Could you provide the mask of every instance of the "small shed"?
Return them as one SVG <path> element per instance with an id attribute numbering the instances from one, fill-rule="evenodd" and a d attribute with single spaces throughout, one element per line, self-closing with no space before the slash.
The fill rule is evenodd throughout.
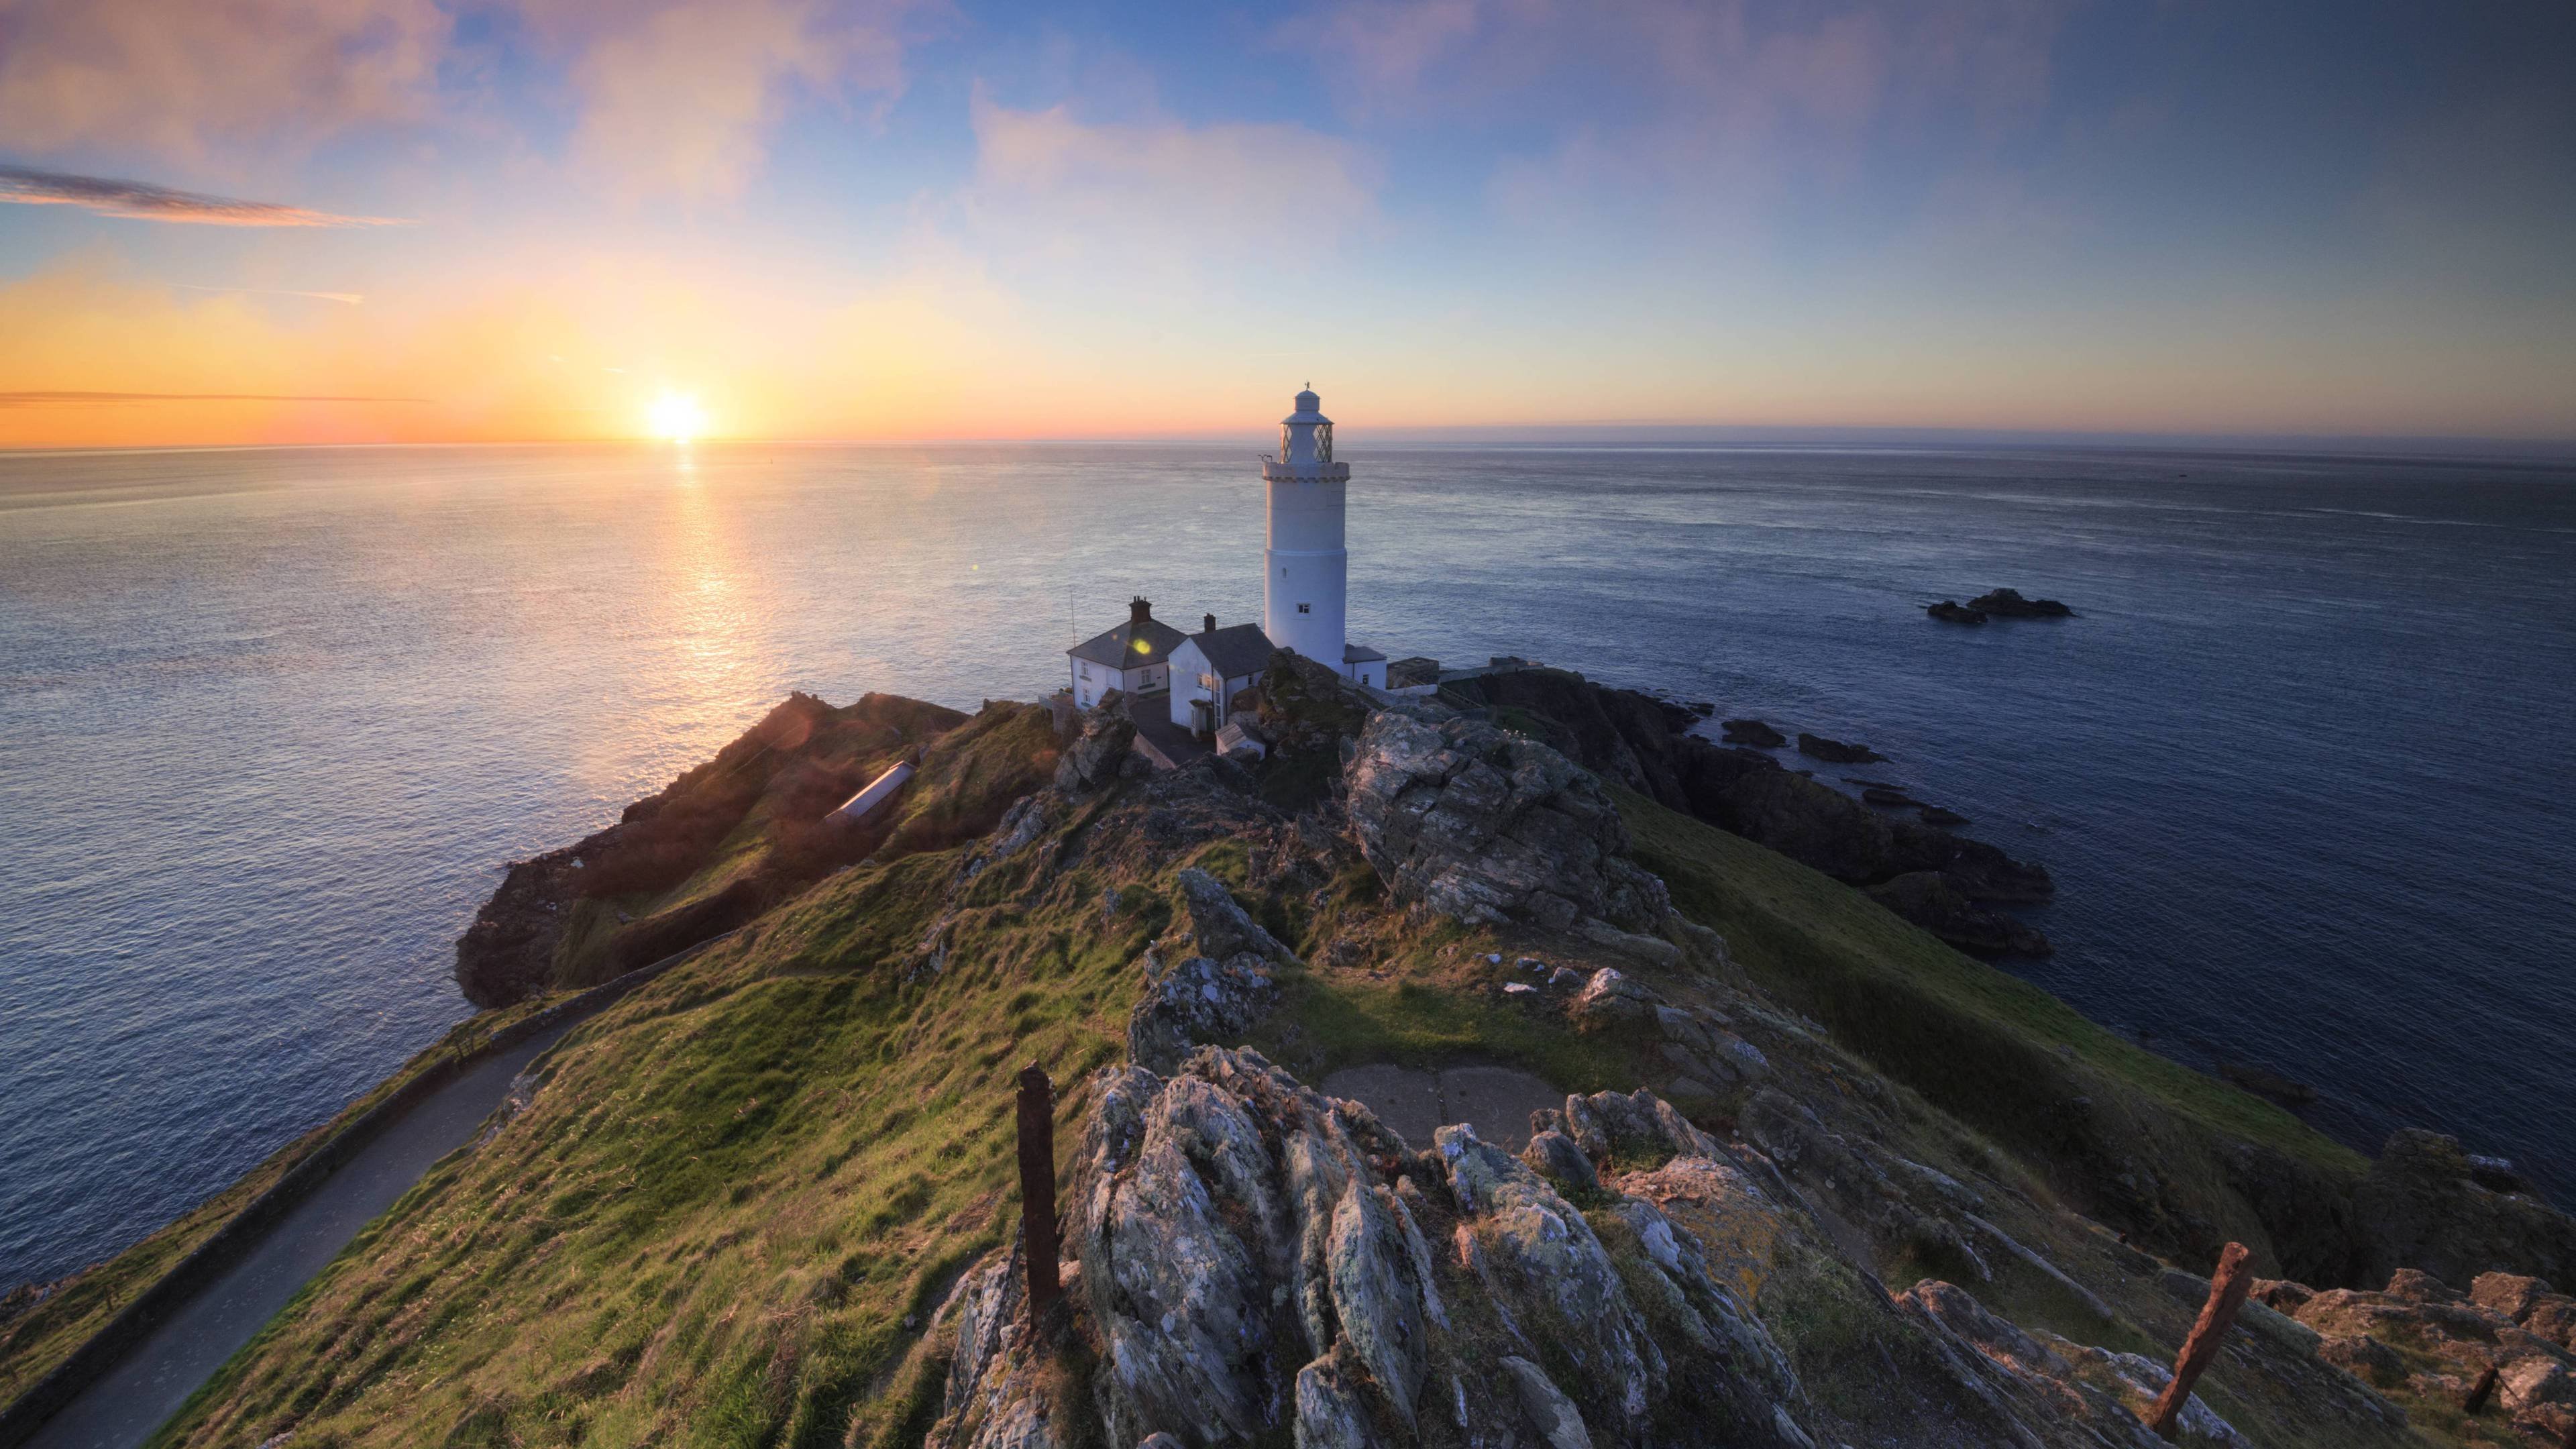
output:
<path id="1" fill-rule="evenodd" d="M 861 820 L 895 794 L 915 774 L 915 765 L 905 760 L 889 768 L 825 817 L 829 821 L 845 824 L 853 824 Z"/>

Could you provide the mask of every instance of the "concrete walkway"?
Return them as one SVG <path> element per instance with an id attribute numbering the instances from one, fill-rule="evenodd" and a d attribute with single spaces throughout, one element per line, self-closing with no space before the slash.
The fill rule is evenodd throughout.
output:
<path id="1" fill-rule="evenodd" d="M 1528 1072 L 1497 1066 L 1454 1067 L 1436 1073 L 1386 1064 L 1351 1067 L 1331 1074 L 1320 1085 L 1325 1095 L 1359 1101 L 1415 1150 L 1429 1148 L 1438 1126 L 1465 1121 L 1481 1139 L 1516 1152 L 1529 1142 L 1529 1115 L 1539 1108 L 1562 1107 L 1567 1094 Z"/>
<path id="2" fill-rule="evenodd" d="M 133 1449 L 171 1416 L 230 1356 L 241 1348 L 370 1222 L 395 1203 L 438 1159 L 464 1145 L 503 1098 L 510 1080 L 571 1028 L 566 1022 L 477 1063 L 375 1136 L 281 1218 L 248 1254 L 155 1328 L 126 1356 L 25 1441 L 33 1449 Z"/>

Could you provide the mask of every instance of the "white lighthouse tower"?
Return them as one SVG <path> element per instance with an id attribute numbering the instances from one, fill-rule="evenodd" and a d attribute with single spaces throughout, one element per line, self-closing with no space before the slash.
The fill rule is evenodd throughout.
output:
<path id="1" fill-rule="evenodd" d="M 1262 462 L 1267 494 L 1264 632 L 1274 646 L 1293 650 L 1350 678 L 1384 687 L 1384 656 L 1376 651 L 1349 645 L 1344 634 L 1348 562 L 1345 533 L 1345 500 L 1350 468 L 1333 460 L 1333 423 L 1319 412 L 1319 397 L 1310 388 L 1295 395 L 1295 411 L 1283 420 L 1279 454 Z"/>

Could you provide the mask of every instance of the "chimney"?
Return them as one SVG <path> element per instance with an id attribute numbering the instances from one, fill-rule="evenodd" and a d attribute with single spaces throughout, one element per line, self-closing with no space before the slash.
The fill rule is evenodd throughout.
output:
<path id="1" fill-rule="evenodd" d="M 1210 634 L 1215 633 L 1217 626 L 1216 616 L 1212 613 L 1203 615 L 1203 633 Z"/>
<path id="2" fill-rule="evenodd" d="M 1131 624 L 1140 626 L 1150 621 L 1150 601 L 1140 595 L 1131 599 Z"/>

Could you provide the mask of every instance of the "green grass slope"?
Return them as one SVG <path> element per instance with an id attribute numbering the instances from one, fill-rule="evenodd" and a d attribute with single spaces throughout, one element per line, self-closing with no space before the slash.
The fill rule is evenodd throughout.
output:
<path id="1" fill-rule="evenodd" d="M 2270 1103 L 2154 1054 L 2097 1025 L 2049 993 L 1945 945 L 1849 887 L 1772 851 L 1630 793 L 1619 792 L 1641 862 L 1665 878 L 1677 907 L 1726 936 L 1739 963 L 1773 998 L 1810 1016 L 1880 1071 L 2038 1164 L 2066 1200 L 2094 1216 L 2197 1259 L 2232 1237 L 2262 1250 L 2267 1271 L 2316 1271 L 2316 1259 L 2343 1250 L 2319 1204 L 2338 1200 L 2367 1168 L 2368 1162 Z"/>

